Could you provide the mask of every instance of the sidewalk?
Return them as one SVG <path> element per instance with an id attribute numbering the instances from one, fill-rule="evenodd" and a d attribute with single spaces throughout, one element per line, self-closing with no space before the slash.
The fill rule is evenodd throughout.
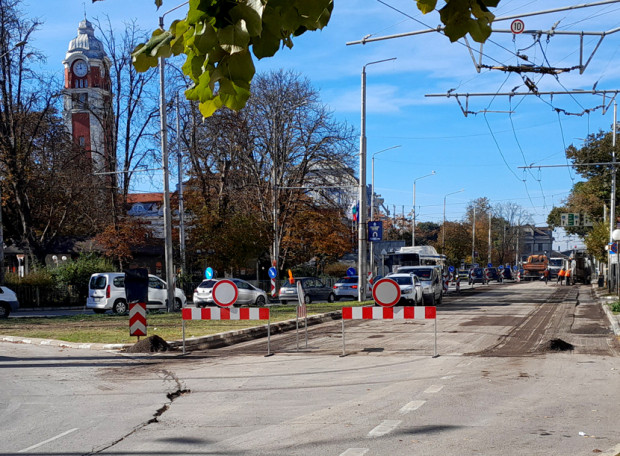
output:
<path id="1" fill-rule="evenodd" d="M 612 327 L 612 329 L 615 335 L 620 336 L 620 313 L 615 314 L 612 312 L 609 304 L 619 300 L 619 297 L 615 295 L 609 295 L 606 288 L 599 288 L 597 285 L 593 284 L 592 289 L 595 296 L 597 298 L 608 318 Z"/>

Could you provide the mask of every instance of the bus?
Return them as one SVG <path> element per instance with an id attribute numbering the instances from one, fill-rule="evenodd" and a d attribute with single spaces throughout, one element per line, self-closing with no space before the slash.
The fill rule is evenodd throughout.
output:
<path id="1" fill-rule="evenodd" d="M 438 266 L 445 267 L 446 259 L 445 255 L 438 254 L 435 248 L 431 246 L 410 246 L 408 247 L 402 247 L 396 251 L 388 253 L 385 262 L 391 272 L 397 272 L 399 267 L 408 266 Z"/>

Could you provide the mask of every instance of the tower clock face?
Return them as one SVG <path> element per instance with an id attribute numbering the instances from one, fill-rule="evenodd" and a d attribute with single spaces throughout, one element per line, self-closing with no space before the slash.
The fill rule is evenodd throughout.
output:
<path id="1" fill-rule="evenodd" d="M 76 76 L 81 77 L 82 77 L 86 76 L 88 69 L 86 62 L 82 60 L 78 60 L 73 66 L 73 72 Z"/>

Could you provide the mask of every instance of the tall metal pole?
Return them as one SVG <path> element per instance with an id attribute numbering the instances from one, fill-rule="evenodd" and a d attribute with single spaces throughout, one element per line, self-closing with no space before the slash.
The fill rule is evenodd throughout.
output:
<path id="1" fill-rule="evenodd" d="M 177 185 L 179 204 L 179 233 L 181 265 L 182 274 L 186 272 L 186 260 L 185 237 L 184 210 L 183 187 L 182 160 L 182 152 L 180 136 L 180 119 L 179 96 L 177 92 L 176 97 L 176 126 L 177 130 L 178 176 L 178 185 Z"/>
<path id="2" fill-rule="evenodd" d="M 413 206 L 412 227 L 412 246 L 415 246 L 415 239 L 416 217 L 416 181 L 436 174 L 437 173 L 433 170 L 430 174 L 419 177 L 413 180 Z"/>
<path id="3" fill-rule="evenodd" d="M 475 238 L 476 218 L 476 208 L 474 205 L 473 210 L 473 214 L 472 235 L 472 252 L 471 256 L 472 262 L 471 260 L 472 268 L 475 261 Z"/>
<path id="4" fill-rule="evenodd" d="M 615 149 L 616 145 L 617 113 L 617 104 L 614 100 L 614 115 L 612 133 L 612 183 L 610 203 L 610 215 L 609 238 L 610 243 L 614 242 L 612 234 L 617 225 L 616 220 L 616 213 L 615 209 L 616 205 L 616 154 Z M 611 276 L 611 255 L 608 254 L 608 276 Z M 614 283 L 618 281 L 618 275 L 619 265 L 616 264 L 614 276 Z M 609 285 L 609 277 L 608 279 L 608 287 Z"/>
<path id="5" fill-rule="evenodd" d="M 489 214 L 489 218 L 488 239 L 488 259 L 487 264 L 491 264 L 492 262 L 492 215 L 490 211 Z"/>
<path id="6" fill-rule="evenodd" d="M 175 289 L 172 240 L 172 225 L 170 201 L 169 178 L 169 162 L 167 138 L 166 96 L 165 93 L 165 61 L 163 57 L 159 57 L 160 87 L 160 123 L 161 129 L 160 134 L 162 154 L 162 161 L 164 188 L 164 224 L 165 246 L 165 263 L 167 294 L 167 311 L 169 312 L 174 308 L 175 298 Z M 162 31 L 164 30 L 164 19 L 165 15 L 184 5 L 178 5 L 178 6 L 166 12 L 159 17 L 159 26 Z"/>
<path id="7" fill-rule="evenodd" d="M 358 222 L 358 297 L 360 302 L 365 301 L 366 297 L 367 271 L 367 212 L 366 189 L 366 87 L 366 66 L 388 61 L 395 60 L 395 58 L 391 58 L 378 61 L 371 62 L 363 66 L 361 77 L 361 120 L 360 149 L 359 166 L 360 170 L 358 195 L 360 207 Z"/>

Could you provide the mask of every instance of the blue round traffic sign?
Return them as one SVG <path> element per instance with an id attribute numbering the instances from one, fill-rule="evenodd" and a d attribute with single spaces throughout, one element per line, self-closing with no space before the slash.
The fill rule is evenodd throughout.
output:
<path id="1" fill-rule="evenodd" d="M 212 268 L 211 267 L 207 267 L 205 271 L 205 278 L 208 279 L 212 279 L 214 275 L 214 272 Z"/>
<path id="2" fill-rule="evenodd" d="M 449 266 L 449 272 L 454 272 L 455 270 L 454 266 Z"/>
<path id="3" fill-rule="evenodd" d="M 277 271 L 275 267 L 270 267 L 268 271 L 268 274 L 271 279 L 275 279 L 277 276 Z"/>
<path id="4" fill-rule="evenodd" d="M 503 265 L 499 265 L 498 268 L 500 271 L 504 269 L 504 266 Z"/>
<path id="5" fill-rule="evenodd" d="M 347 276 L 351 277 L 356 275 L 356 271 L 355 268 L 351 267 L 352 268 L 348 268 L 346 272 Z"/>
<path id="6" fill-rule="evenodd" d="M 491 268 L 492 267 L 493 267 L 492 263 L 488 263 L 487 267 Z"/>

